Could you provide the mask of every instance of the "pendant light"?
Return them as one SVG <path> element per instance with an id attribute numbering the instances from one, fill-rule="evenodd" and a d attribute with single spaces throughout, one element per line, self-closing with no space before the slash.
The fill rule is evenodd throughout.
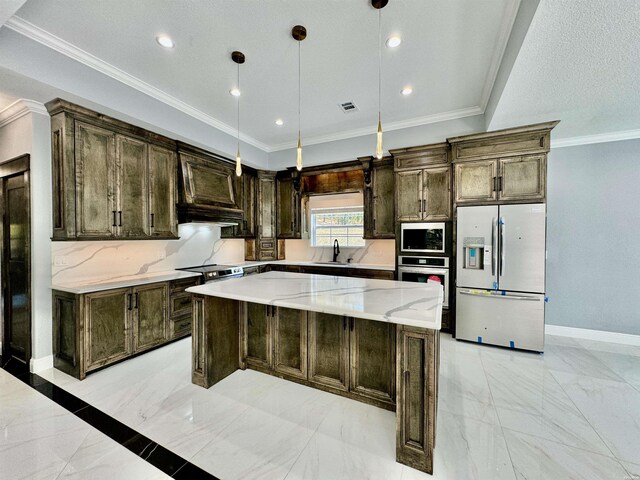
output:
<path id="1" fill-rule="evenodd" d="M 242 65 L 245 61 L 245 57 L 243 53 L 238 51 L 234 51 L 231 55 L 232 60 L 237 64 L 237 79 L 236 90 L 232 90 L 238 92 L 237 96 L 233 93 L 231 94 L 237 97 L 237 143 L 236 164 L 236 168 L 235 173 L 239 178 L 242 174 L 242 166 L 240 150 L 240 72 L 239 68 L 241 63 Z"/>
<path id="2" fill-rule="evenodd" d="M 301 127 L 301 85 L 301 42 L 306 38 L 307 32 L 305 26 L 297 25 L 293 27 L 291 34 L 293 38 L 298 42 L 298 135 L 297 152 L 296 167 L 299 172 L 301 170 L 303 165 L 302 160 Z"/>
<path id="3" fill-rule="evenodd" d="M 382 159 L 383 154 L 382 133 L 383 135 L 381 120 L 381 58 L 382 54 L 381 39 L 381 11 L 387 4 L 389 0 L 371 0 L 372 6 L 378 10 L 378 54 L 378 114 L 377 137 L 376 148 L 375 155 L 377 159 Z"/>

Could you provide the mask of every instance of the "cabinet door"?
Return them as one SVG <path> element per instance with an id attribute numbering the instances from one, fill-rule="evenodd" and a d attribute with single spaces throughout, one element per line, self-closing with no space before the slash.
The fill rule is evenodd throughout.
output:
<path id="1" fill-rule="evenodd" d="M 351 318 L 350 323 L 350 391 L 371 398 L 390 403 L 395 403 L 395 325 L 383 322 Z"/>
<path id="2" fill-rule="evenodd" d="M 268 314 L 269 305 L 253 303 L 246 303 L 244 306 L 244 330 L 245 334 L 244 359 L 247 364 L 265 368 L 271 368 L 272 364 L 272 332 L 270 316 Z"/>
<path id="3" fill-rule="evenodd" d="M 176 214 L 177 170 L 177 160 L 175 152 L 152 144 L 149 148 L 149 213 L 150 231 L 152 236 L 178 238 L 178 231 Z"/>
<path id="4" fill-rule="evenodd" d="M 256 196 L 256 176 L 249 174 L 243 174 L 242 179 L 242 202 L 244 213 L 244 218 L 241 231 L 242 231 L 242 236 L 246 238 L 255 236 L 255 218 Z"/>
<path id="5" fill-rule="evenodd" d="M 422 170 L 396 172 L 396 213 L 398 221 L 422 220 L 423 204 L 422 192 L 423 188 L 422 181 Z"/>
<path id="6" fill-rule="evenodd" d="M 296 206 L 298 196 L 293 187 L 293 182 L 291 178 L 286 178 L 277 180 L 277 238 L 297 238 L 299 235 L 299 231 L 297 218 L 298 210 Z"/>
<path id="7" fill-rule="evenodd" d="M 393 164 L 373 168 L 372 189 L 373 213 L 372 217 L 373 223 L 373 238 L 395 238 L 395 218 L 394 203 L 393 199 L 394 195 L 394 177 Z"/>
<path id="8" fill-rule="evenodd" d="M 259 177 L 259 204 L 258 217 L 259 235 L 261 239 L 275 239 L 275 221 L 276 217 L 275 198 L 275 179 L 272 177 Z"/>
<path id="9" fill-rule="evenodd" d="M 499 159 L 499 199 L 511 201 L 515 200 L 519 201 L 540 200 L 544 199 L 546 188 L 546 163 L 544 155 L 533 155 L 529 156 L 514 157 Z"/>
<path id="10" fill-rule="evenodd" d="M 483 161 L 459 163 L 455 165 L 455 197 L 456 203 L 464 203 L 491 202 L 497 200 L 496 188 L 497 164 L 496 160 L 485 160 Z"/>
<path id="11" fill-rule="evenodd" d="M 307 379 L 307 312 L 305 311 L 281 307 L 276 307 L 273 319 L 273 324 L 274 332 L 273 336 L 274 346 L 274 370 L 281 373 L 304 379 Z"/>
<path id="12" fill-rule="evenodd" d="M 136 238 L 145 237 L 149 234 L 148 211 L 148 147 L 146 143 L 119 134 L 116 138 L 117 142 L 118 186 L 118 236 L 126 238 Z"/>
<path id="13" fill-rule="evenodd" d="M 133 298 L 133 324 L 134 352 L 144 350 L 164 342 L 168 337 L 168 283 L 154 284 L 137 287 L 132 290 Z"/>
<path id="14" fill-rule="evenodd" d="M 76 151 L 75 149 L 76 173 L 76 229 L 78 238 L 87 238 L 112 237 L 116 231 L 116 217 L 117 213 L 116 200 L 116 167 L 115 136 L 113 132 L 80 122 L 76 122 L 75 131 Z"/>
<path id="15" fill-rule="evenodd" d="M 343 316 L 313 312 L 308 312 L 309 381 L 343 390 L 348 390 L 348 370 L 349 352 L 347 318 Z"/>
<path id="16" fill-rule="evenodd" d="M 130 289 L 119 289 L 85 295 L 85 337 L 86 371 L 117 361 L 131 354 L 131 329 L 130 312 L 131 304 Z"/>
<path id="17" fill-rule="evenodd" d="M 425 203 L 424 220 L 431 221 L 441 221 L 451 219 L 451 167 L 446 167 L 425 169 L 423 174 L 424 182 L 424 193 Z"/>
<path id="18" fill-rule="evenodd" d="M 435 443 L 438 361 L 438 336 L 439 332 L 414 330 L 399 326 L 398 337 L 398 390 L 396 410 L 397 434 L 396 443 L 397 461 L 431 474 L 433 465 L 433 450 Z"/>

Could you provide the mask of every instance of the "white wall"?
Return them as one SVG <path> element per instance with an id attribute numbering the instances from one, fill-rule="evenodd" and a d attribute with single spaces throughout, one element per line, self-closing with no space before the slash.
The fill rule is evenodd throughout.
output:
<path id="1" fill-rule="evenodd" d="M 552 149 L 548 161 L 547 295 L 549 299 L 545 321 L 549 324 L 640 335 L 640 309 L 637 304 L 640 286 L 640 140 L 623 141 Z"/>

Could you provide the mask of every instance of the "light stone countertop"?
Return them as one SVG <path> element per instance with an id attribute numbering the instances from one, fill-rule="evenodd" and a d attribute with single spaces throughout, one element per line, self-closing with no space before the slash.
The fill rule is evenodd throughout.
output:
<path id="1" fill-rule="evenodd" d="M 238 263 L 234 263 L 234 265 L 241 266 L 246 268 L 254 266 L 267 265 L 271 264 L 276 265 L 310 266 L 318 267 L 339 268 L 347 268 L 366 269 L 390 271 L 395 271 L 395 265 L 374 264 L 356 263 L 335 263 L 312 261 L 280 260 L 273 260 L 269 261 L 246 261 Z"/>
<path id="2" fill-rule="evenodd" d="M 52 289 L 66 292 L 74 294 L 81 294 L 107 290 L 137 286 L 138 285 L 169 281 L 201 276 L 198 273 L 172 270 L 170 271 L 156 272 L 102 279 L 92 279 L 70 283 L 53 283 L 51 287 Z"/>
<path id="3" fill-rule="evenodd" d="M 302 310 L 340 315 L 439 330 L 441 326 L 443 295 L 443 286 L 397 281 L 282 272 L 269 272 L 238 278 L 233 278 L 189 288 L 187 292 L 197 294 L 292 308 Z"/>

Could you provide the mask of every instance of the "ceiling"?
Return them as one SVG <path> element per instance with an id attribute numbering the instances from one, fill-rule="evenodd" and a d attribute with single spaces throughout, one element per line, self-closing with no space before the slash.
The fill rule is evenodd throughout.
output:
<path id="1" fill-rule="evenodd" d="M 628 138 L 640 137 L 640 0 L 596 0 L 586 1 L 564 0 L 541 0 L 489 126 L 490 130 L 557 119 L 562 121 L 554 130 L 553 136 L 556 140 L 574 138 L 576 143 L 590 142 L 583 137 L 596 136 L 600 140 L 626 138 L 619 132 L 629 132 Z"/>
<path id="2" fill-rule="evenodd" d="M 236 69 L 229 57 L 232 50 L 242 50 L 248 59 L 241 69 L 241 125 L 245 140 L 269 151 L 291 147 L 297 133 L 297 43 L 289 36 L 292 25 L 305 24 L 309 33 L 302 46 L 302 131 L 304 144 L 373 133 L 377 117 L 377 60 L 378 16 L 368 0 L 331 1 L 297 0 L 264 1 L 256 0 L 221 0 L 178 2 L 167 0 L 107 1 L 65 0 L 28 0 L 12 20 L 54 47 L 157 98 L 201 112 L 219 122 L 223 130 L 234 131 L 236 123 L 236 99 L 228 93 L 235 84 Z M 478 114 L 484 112 L 520 0 L 394 0 L 382 11 L 383 41 L 390 33 L 400 33 L 404 42 L 395 50 L 383 48 L 382 105 L 383 124 L 387 130 Z M 159 33 L 170 34 L 177 46 L 167 51 L 154 42 Z M 360 111 L 344 114 L 337 104 L 352 100 Z M 399 93 L 405 85 L 411 85 L 415 92 L 406 98 Z M 276 117 L 285 119 L 282 128 L 275 125 Z"/>

